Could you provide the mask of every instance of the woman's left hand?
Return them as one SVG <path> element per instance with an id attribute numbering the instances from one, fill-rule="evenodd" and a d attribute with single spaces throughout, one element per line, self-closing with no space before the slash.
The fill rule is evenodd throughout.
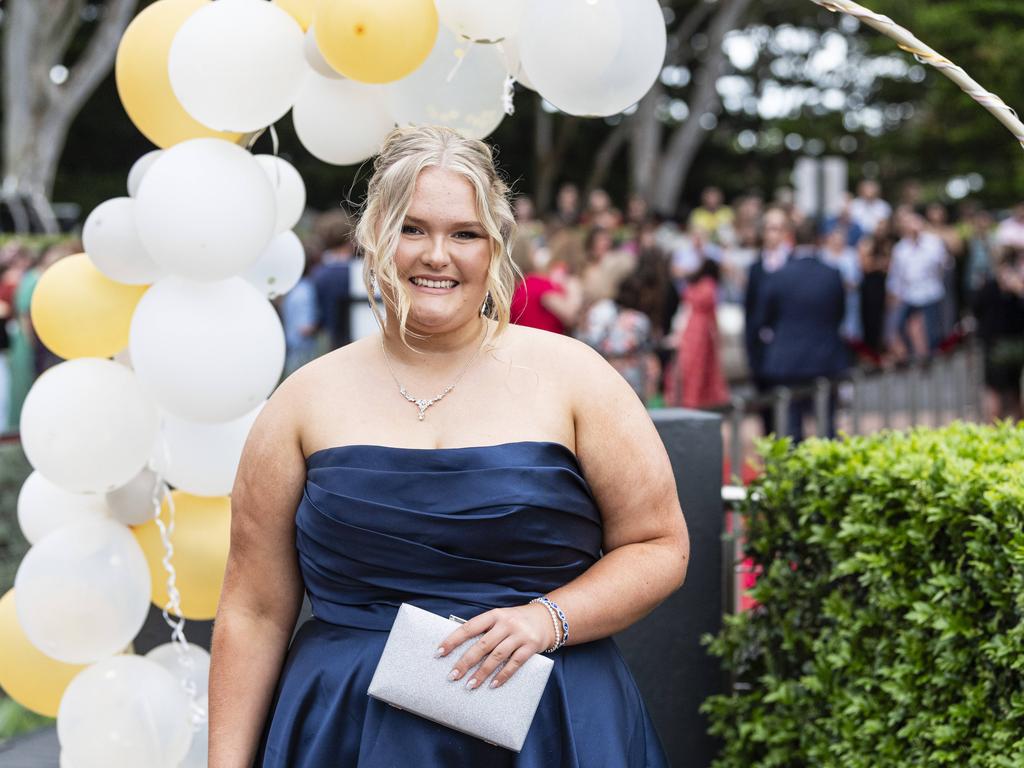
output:
<path id="1" fill-rule="evenodd" d="M 477 688 L 503 661 L 503 666 L 489 686 L 498 687 L 506 681 L 535 653 L 551 646 L 555 638 L 555 630 L 547 610 L 542 604 L 532 603 L 527 605 L 490 610 L 467 621 L 443 641 L 437 656 L 444 656 L 471 637 L 480 636 L 462 655 L 455 664 L 448 678 L 453 681 L 461 679 L 467 671 L 483 659 L 483 663 L 466 683 L 469 689 Z"/>

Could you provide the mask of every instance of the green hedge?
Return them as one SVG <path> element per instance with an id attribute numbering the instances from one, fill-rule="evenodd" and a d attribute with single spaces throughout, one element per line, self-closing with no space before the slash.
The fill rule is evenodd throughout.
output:
<path id="1" fill-rule="evenodd" d="M 17 519 L 17 499 L 22 485 L 32 470 L 21 448 L 20 443 L 1 443 L 0 448 L 0 595 L 4 594 L 13 584 L 16 570 L 29 546 L 20 529 Z"/>
<path id="2" fill-rule="evenodd" d="M 747 553 L 763 571 L 752 594 L 760 607 L 729 619 L 710 647 L 736 682 L 732 694 L 710 698 L 703 708 L 724 744 L 715 768 L 945 766 L 1012 767 L 1024 764 L 1024 424 L 1003 422 L 992 427 L 956 423 L 948 428 L 807 441 L 793 449 L 787 440 L 762 440 L 757 447 L 765 459 L 765 474 L 752 484 L 741 510 L 747 519 Z"/>
<path id="3" fill-rule="evenodd" d="M 0 447 L 0 595 L 4 595 L 13 584 L 18 565 L 29 547 L 17 523 L 17 498 L 22 484 L 32 470 L 18 443 L 2 443 Z M 8 698 L 0 690 L 0 742 L 17 735 L 29 732 L 54 721 L 34 714 L 24 709 Z"/>

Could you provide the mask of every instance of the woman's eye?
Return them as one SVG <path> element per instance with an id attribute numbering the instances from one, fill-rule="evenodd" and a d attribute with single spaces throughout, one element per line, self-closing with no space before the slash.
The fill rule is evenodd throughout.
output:
<path id="1" fill-rule="evenodd" d="M 463 239 L 468 240 L 475 239 L 481 236 L 478 233 L 470 231 L 461 231 L 454 234 L 457 239 Z"/>
<path id="2" fill-rule="evenodd" d="M 412 225 L 403 225 L 401 230 L 402 234 L 419 234 L 419 228 Z"/>

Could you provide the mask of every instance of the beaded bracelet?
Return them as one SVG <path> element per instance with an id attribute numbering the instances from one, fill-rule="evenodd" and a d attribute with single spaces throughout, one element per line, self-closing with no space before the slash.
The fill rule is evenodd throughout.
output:
<path id="1" fill-rule="evenodd" d="M 558 606 L 558 605 L 546 597 L 542 596 L 531 600 L 531 602 L 538 602 L 544 605 L 548 610 L 554 623 L 556 613 L 561 622 L 561 633 L 557 632 L 559 628 L 557 623 L 555 623 L 556 635 L 556 641 L 552 646 L 544 651 L 545 653 L 553 651 L 563 646 L 567 642 L 569 635 L 569 625 L 564 613 Z"/>
<path id="2" fill-rule="evenodd" d="M 558 643 L 561 633 L 556 614 L 552 608 L 548 605 L 541 603 L 546 609 L 552 622 L 555 638 L 553 643 L 550 647 L 543 650 L 544 653 L 552 652 L 558 648 Z M 532 599 L 530 603 L 540 603 L 540 599 Z"/>

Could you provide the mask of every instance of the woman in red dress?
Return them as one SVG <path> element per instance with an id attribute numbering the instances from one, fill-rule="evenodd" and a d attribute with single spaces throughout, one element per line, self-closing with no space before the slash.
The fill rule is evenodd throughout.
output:
<path id="1" fill-rule="evenodd" d="M 511 304 L 511 323 L 563 334 L 570 332 L 575 324 L 582 305 L 582 290 L 579 279 L 571 274 L 567 265 L 559 259 L 552 259 L 549 251 L 545 257 L 546 263 L 543 268 L 537 263 L 538 249 L 526 237 L 516 241 L 513 251 L 513 260 L 525 277 L 516 285 Z"/>
<path id="2" fill-rule="evenodd" d="M 707 258 L 689 279 L 682 297 L 688 315 L 673 362 L 666 371 L 665 384 L 665 404 L 672 407 L 702 408 L 727 402 L 730 396 L 722 371 L 719 350 L 719 335 L 716 317 L 717 291 L 719 268 L 717 262 Z"/>

